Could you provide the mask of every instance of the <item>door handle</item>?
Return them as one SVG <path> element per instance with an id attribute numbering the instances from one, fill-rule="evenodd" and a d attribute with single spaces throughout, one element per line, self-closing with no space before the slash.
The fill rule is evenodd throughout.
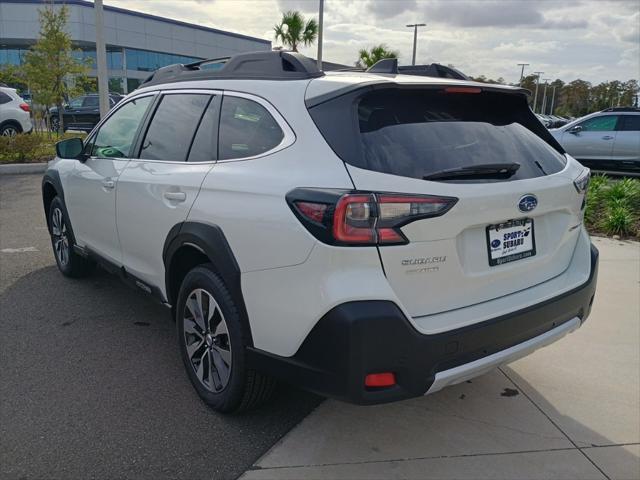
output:
<path id="1" fill-rule="evenodd" d="M 182 192 L 173 192 L 167 191 L 163 194 L 165 198 L 165 199 L 176 202 L 184 202 L 186 199 L 186 193 Z"/>
<path id="2" fill-rule="evenodd" d="M 115 186 L 115 182 L 112 180 L 104 180 L 102 183 L 103 187 L 107 189 L 113 189 Z"/>
<path id="3" fill-rule="evenodd" d="M 603 136 L 602 139 L 605 140 L 610 140 L 614 138 L 613 136 L 607 135 L 605 136 Z"/>

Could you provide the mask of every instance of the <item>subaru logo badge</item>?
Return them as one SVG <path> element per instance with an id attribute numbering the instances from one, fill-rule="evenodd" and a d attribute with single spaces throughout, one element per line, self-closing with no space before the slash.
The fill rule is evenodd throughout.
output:
<path id="1" fill-rule="evenodd" d="M 529 212 L 535 209 L 538 203 L 537 197 L 532 194 L 528 194 L 521 197 L 518 203 L 518 207 L 521 212 Z"/>

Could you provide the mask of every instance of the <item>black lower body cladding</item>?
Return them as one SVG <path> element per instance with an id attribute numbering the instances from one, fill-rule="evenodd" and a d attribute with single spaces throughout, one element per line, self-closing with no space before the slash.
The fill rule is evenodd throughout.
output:
<path id="1" fill-rule="evenodd" d="M 378 404 L 424 395 L 433 383 L 437 373 L 471 362 L 519 344 L 551 330 L 576 317 L 584 321 L 589 314 L 595 293 L 598 267 L 598 250 L 591 245 L 591 272 L 589 278 L 583 285 L 549 300 L 516 312 L 462 328 L 434 335 L 423 335 L 414 328 L 395 304 L 389 301 L 363 301 L 349 302 L 333 308 L 317 323 L 293 357 L 280 357 L 252 348 L 248 352 L 248 359 L 252 367 L 319 394 L 359 404 Z M 396 385 L 385 388 L 367 389 L 364 382 L 367 374 L 393 371 L 396 377 Z"/>

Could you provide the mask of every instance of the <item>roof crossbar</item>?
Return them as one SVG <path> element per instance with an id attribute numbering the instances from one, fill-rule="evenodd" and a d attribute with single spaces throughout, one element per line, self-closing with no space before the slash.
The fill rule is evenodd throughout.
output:
<path id="1" fill-rule="evenodd" d="M 282 51 L 261 51 L 238 54 L 234 56 L 203 60 L 187 64 L 175 64 L 159 68 L 143 82 L 140 86 L 187 81 L 223 79 L 252 79 L 275 80 L 295 80 L 315 78 L 325 75 L 322 71 L 318 69 L 316 63 L 296 52 Z M 222 68 L 216 69 L 203 68 L 206 64 L 219 63 L 223 64 Z"/>

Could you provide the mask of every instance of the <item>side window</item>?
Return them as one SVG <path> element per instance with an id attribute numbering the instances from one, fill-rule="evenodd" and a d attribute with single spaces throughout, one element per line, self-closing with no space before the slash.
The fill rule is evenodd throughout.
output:
<path id="1" fill-rule="evenodd" d="M 99 105 L 99 98 L 96 96 L 88 96 L 84 98 L 83 105 L 84 108 L 97 108 Z"/>
<path id="2" fill-rule="evenodd" d="M 618 130 L 625 131 L 636 131 L 636 132 L 640 131 L 640 113 L 635 115 L 625 115 L 621 116 L 621 126 Z"/>
<path id="3" fill-rule="evenodd" d="M 3 92 L 0 92 L 0 104 L 4 104 L 8 103 L 12 101 L 12 98 L 8 95 Z"/>
<path id="4" fill-rule="evenodd" d="M 188 157 L 188 161 L 193 162 L 203 162 L 217 160 L 218 128 L 220 111 L 221 95 L 215 95 L 211 100 L 203 116 L 193 141 Z"/>
<path id="5" fill-rule="evenodd" d="M 221 110 L 219 136 L 219 160 L 256 156 L 270 150 L 277 146 L 284 139 L 284 134 L 275 120 L 263 106 L 251 100 L 239 97 L 229 96 L 224 96 Z"/>
<path id="6" fill-rule="evenodd" d="M 129 102 L 124 105 L 110 116 L 100 128 L 95 138 L 95 141 L 91 150 L 91 155 L 103 158 L 125 157 L 129 157 L 132 145 L 137 131 L 147 109 L 153 100 L 153 95 L 136 99 Z"/>
<path id="7" fill-rule="evenodd" d="M 588 119 L 580 124 L 583 131 L 614 131 L 616 127 L 618 116 L 612 115 L 606 115 L 604 116 L 600 116 Z"/>
<path id="8" fill-rule="evenodd" d="M 210 99 L 210 95 L 200 94 L 168 94 L 163 97 L 152 119 L 142 144 L 140 159 L 175 161 L 185 161 L 197 126 Z"/>

